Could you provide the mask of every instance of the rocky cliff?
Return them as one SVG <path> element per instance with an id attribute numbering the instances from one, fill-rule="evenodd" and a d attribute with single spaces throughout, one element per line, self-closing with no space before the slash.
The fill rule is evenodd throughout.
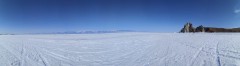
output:
<path id="1" fill-rule="evenodd" d="M 183 28 L 182 28 L 180 32 L 186 33 L 189 32 L 195 32 L 195 28 L 193 27 L 191 23 L 186 23 L 188 24 L 185 24 Z"/>

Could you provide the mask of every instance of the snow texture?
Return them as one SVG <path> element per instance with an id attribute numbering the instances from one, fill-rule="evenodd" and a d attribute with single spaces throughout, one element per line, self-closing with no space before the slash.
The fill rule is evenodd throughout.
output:
<path id="1" fill-rule="evenodd" d="M 155 33 L 127 32 L 125 33 L 116 33 L 94 34 L 61 34 L 27 35 L 0 35 L 0 66 L 240 66 L 240 34 L 236 33 Z"/>

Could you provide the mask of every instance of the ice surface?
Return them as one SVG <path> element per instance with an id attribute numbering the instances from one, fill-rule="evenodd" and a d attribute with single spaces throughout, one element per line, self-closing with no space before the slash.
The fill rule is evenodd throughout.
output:
<path id="1" fill-rule="evenodd" d="M 117 33 L 95 34 L 62 34 L 36 35 L 0 35 L 0 66 L 240 66 L 240 34 L 236 33 L 152 33 L 130 32 L 125 33 Z"/>

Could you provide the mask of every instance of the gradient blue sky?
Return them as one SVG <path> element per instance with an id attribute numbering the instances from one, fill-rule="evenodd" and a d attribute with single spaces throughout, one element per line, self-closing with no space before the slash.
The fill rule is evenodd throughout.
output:
<path id="1" fill-rule="evenodd" d="M 0 0 L 0 32 L 23 31 L 40 31 L 38 32 L 45 31 L 71 31 L 94 30 L 134 30 L 141 31 L 164 32 L 177 32 L 184 26 L 182 25 L 189 21 L 192 22 L 194 26 L 202 25 L 206 26 L 217 27 L 225 27 L 229 28 L 234 27 L 240 27 L 240 2 L 237 0 Z"/>

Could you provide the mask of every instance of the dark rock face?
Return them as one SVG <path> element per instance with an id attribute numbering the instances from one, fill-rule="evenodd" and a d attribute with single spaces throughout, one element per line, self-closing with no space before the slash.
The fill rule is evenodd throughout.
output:
<path id="1" fill-rule="evenodd" d="M 193 28 L 191 23 L 190 23 L 188 23 L 184 25 L 184 29 L 183 27 L 180 32 L 182 33 L 191 32 L 240 32 L 240 28 L 230 28 L 232 29 L 221 28 L 207 27 L 203 27 L 202 25 L 197 27 L 195 30 L 194 26 Z"/>
<path id="2" fill-rule="evenodd" d="M 194 30 L 197 32 L 205 32 L 205 28 L 201 25 L 201 26 L 198 27 Z"/>
<path id="3" fill-rule="evenodd" d="M 186 33 L 187 32 L 195 32 L 195 28 L 193 27 L 191 23 L 188 23 L 184 25 L 184 29 L 183 27 L 180 32 Z"/>

